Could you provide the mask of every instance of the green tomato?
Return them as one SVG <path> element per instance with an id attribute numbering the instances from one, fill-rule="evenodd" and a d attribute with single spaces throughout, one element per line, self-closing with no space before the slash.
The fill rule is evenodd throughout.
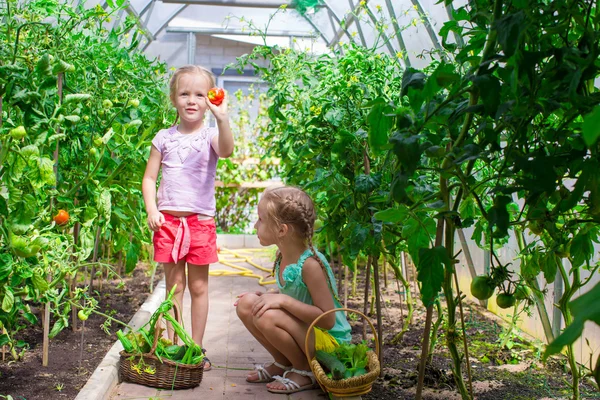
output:
<path id="1" fill-rule="evenodd" d="M 470 286 L 471 294 L 475 297 L 480 300 L 487 300 L 493 295 L 495 288 L 490 277 L 486 275 L 476 276 L 472 281 Z"/>
<path id="2" fill-rule="evenodd" d="M 102 103 L 103 108 L 108 109 L 112 108 L 113 106 L 113 104 L 111 100 L 107 99 L 104 99 Z"/>
<path id="3" fill-rule="evenodd" d="M 505 309 L 509 308 L 514 306 L 517 300 L 514 295 L 505 293 L 500 293 L 496 298 L 496 302 L 499 307 Z"/>
<path id="4" fill-rule="evenodd" d="M 16 140 L 19 140 L 24 138 L 27 134 L 26 130 L 25 130 L 24 126 L 18 126 L 18 127 L 11 129 L 9 133 L 12 138 Z"/>
<path id="5" fill-rule="evenodd" d="M 516 286 L 516 289 L 514 295 L 517 300 L 525 300 L 530 298 L 532 294 L 532 292 L 530 288 L 524 285 L 520 284 Z"/>
<path id="6" fill-rule="evenodd" d="M 86 321 L 88 319 L 88 315 L 86 314 L 84 310 L 79 310 L 77 316 L 78 314 L 78 318 L 82 321 Z"/>
<path id="7" fill-rule="evenodd" d="M 130 99 L 129 101 L 129 105 L 130 105 L 135 108 L 139 107 L 140 102 L 139 101 L 138 99 Z"/>
<path id="8" fill-rule="evenodd" d="M 90 148 L 89 152 L 91 156 L 95 157 L 97 154 L 97 149 L 95 147 L 91 147 L 93 148 Z"/>
<path id="9" fill-rule="evenodd" d="M 97 137 L 93 139 L 93 142 L 94 146 L 99 147 L 103 145 L 103 142 L 101 138 Z"/>

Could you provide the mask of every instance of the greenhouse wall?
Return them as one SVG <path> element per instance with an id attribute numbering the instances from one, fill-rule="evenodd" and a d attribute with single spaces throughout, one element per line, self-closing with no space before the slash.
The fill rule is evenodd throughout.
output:
<path id="1" fill-rule="evenodd" d="M 591 353 L 597 354 L 600 347 L 600 327 L 588 321 L 585 326 L 584 332 L 581 338 L 574 343 L 574 351 L 579 362 L 589 367 Z M 547 343 L 542 325 L 536 306 L 531 307 L 531 317 L 525 314 L 521 315 L 518 327 L 527 333 L 538 339 L 543 343 Z M 477 275 L 486 273 L 485 266 L 490 264 L 486 260 L 486 254 L 489 258 L 488 253 L 478 247 L 471 238 L 473 230 L 469 228 L 463 230 L 466 238 Z M 511 263 L 511 269 L 518 272 L 520 265 L 520 261 L 517 257 L 519 252 L 515 237 L 512 233 L 507 244 L 497 252 L 497 256 L 503 264 Z M 464 251 L 458 257 L 460 262 L 457 266 L 457 271 L 462 292 L 472 301 L 479 302 L 471 295 L 470 288 L 471 279 Z M 538 281 L 542 290 L 547 289 L 545 304 L 550 320 L 553 324 L 554 332 L 558 329 L 558 322 L 553 320 L 555 308 L 554 303 L 555 283 L 546 284 L 541 274 Z M 504 310 L 496 306 L 495 296 L 488 300 L 488 309 L 509 322 L 513 312 L 513 308 Z M 579 297 L 600 281 L 600 276 L 596 275 L 574 298 Z M 581 280 L 587 279 L 589 272 L 581 268 Z M 456 241 L 456 248 L 463 249 L 457 236 Z M 560 330 L 565 328 L 564 321 L 560 317 Z M 596 244 L 594 249 L 600 254 L 600 246 Z M 532 237 L 527 240 L 532 241 Z"/>
<path id="2" fill-rule="evenodd" d="M 255 46 L 251 44 L 204 35 L 195 35 L 195 55 L 193 63 L 200 65 L 212 70 L 222 70 L 227 64 L 236 62 L 236 58 L 251 52 Z M 157 57 L 162 61 L 168 64 L 169 67 L 178 67 L 189 63 L 188 56 L 188 36 L 184 33 L 165 33 L 156 41 L 149 45 L 145 52 L 151 58 Z"/>

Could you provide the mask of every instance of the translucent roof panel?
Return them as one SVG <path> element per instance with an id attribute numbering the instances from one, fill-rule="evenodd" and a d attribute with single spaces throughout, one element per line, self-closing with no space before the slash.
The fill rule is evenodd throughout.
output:
<path id="1" fill-rule="evenodd" d="M 324 52 L 329 47 L 344 43 L 353 42 L 401 57 L 407 65 L 421 67 L 428 64 L 431 58 L 430 52 L 441 48 L 441 39 L 437 33 L 452 14 L 452 6 L 446 6 L 438 0 L 351 0 L 322 0 L 318 6 L 307 10 L 295 9 L 295 2 L 286 0 L 130 0 L 130 8 L 136 12 L 149 33 L 156 41 L 164 31 L 208 35 L 251 44 L 262 44 L 263 40 L 249 34 L 254 29 L 265 30 L 268 24 L 268 45 L 292 45 L 297 42 L 301 48 L 310 47 L 313 51 Z M 467 0 L 453 1 L 454 8 L 465 4 Z M 314 4 L 315 0 L 296 0 L 301 4 Z M 280 6 L 286 6 L 286 10 L 281 10 Z M 292 36 L 296 41 L 288 40 Z"/>

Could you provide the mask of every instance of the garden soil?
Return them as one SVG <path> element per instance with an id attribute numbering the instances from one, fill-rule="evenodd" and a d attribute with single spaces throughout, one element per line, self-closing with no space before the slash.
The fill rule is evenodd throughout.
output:
<path id="1" fill-rule="evenodd" d="M 47 367 L 42 366 L 42 344 L 43 336 L 41 325 L 20 330 L 17 338 L 28 343 L 30 347 L 25 353 L 22 361 L 12 361 L 12 357 L 7 353 L 4 361 L 0 358 L 0 395 L 10 395 L 16 400 L 74 399 L 117 339 L 115 333 L 121 326 L 113 322 L 108 335 L 102 328 L 105 318 L 93 313 L 89 316 L 82 333 L 80 320 L 76 332 L 69 327 L 50 340 L 49 349 L 49 362 Z M 95 280 L 94 296 L 99 302 L 100 311 L 121 321 L 128 323 L 150 294 L 149 287 L 150 279 L 148 266 L 139 264 L 132 275 L 123 279 L 124 285 L 119 285 L 120 280 L 103 282 L 101 289 Z M 162 273 L 157 272 L 154 282 L 162 280 Z"/>

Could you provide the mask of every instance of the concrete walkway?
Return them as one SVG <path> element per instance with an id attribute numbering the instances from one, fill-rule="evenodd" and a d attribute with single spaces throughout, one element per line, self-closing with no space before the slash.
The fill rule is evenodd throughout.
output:
<path id="1" fill-rule="evenodd" d="M 297 400 L 328 399 L 327 395 L 320 390 L 305 391 L 289 395 L 273 394 L 267 391 L 265 384 L 251 384 L 246 382 L 245 378 L 249 371 L 256 364 L 272 361 L 271 356 L 249 333 L 238 318 L 233 304 L 238 293 L 246 291 L 265 290 L 276 285 L 260 286 L 257 279 L 243 276 L 211 276 L 209 280 L 210 304 L 207 327 L 204 342 L 204 346 L 213 365 L 213 369 L 204 373 L 200 386 L 187 390 L 161 390 L 125 382 L 118 384 L 109 397 L 113 400 L 163 399 L 184 400 L 213 400 L 222 399 L 265 400 L 274 399 L 278 400 L 291 399 Z M 189 332 L 191 326 L 190 317 L 191 299 L 186 289 L 183 307 L 184 323 Z M 272 268 L 272 263 L 265 253 L 253 253 L 252 258 L 254 262 L 267 268 Z M 264 276 L 268 274 L 246 263 L 236 263 L 236 265 L 251 269 L 256 275 Z M 227 270 L 236 271 L 234 268 L 220 264 L 215 264 L 210 267 L 212 271 L 217 270 Z"/>

